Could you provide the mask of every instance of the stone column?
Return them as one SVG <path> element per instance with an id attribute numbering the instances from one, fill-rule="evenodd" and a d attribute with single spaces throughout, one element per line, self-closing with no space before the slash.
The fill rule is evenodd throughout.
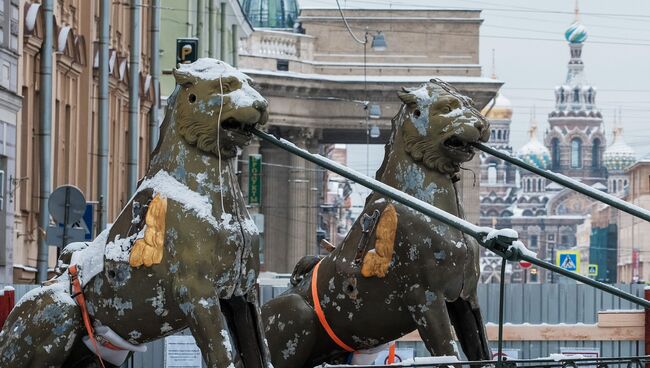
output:
<path id="1" fill-rule="evenodd" d="M 312 177 L 313 171 L 313 166 L 309 164 L 303 159 L 295 155 L 291 155 L 289 162 L 290 162 L 288 186 L 289 201 L 288 202 L 288 221 L 286 269 L 290 272 L 298 260 L 308 253 L 307 249 L 315 249 L 313 245 L 315 241 L 316 230 L 315 221 L 315 213 L 313 209 L 315 202 L 312 197 L 310 188 L 314 185 L 314 181 Z M 289 139 L 300 148 L 309 148 L 311 140 L 315 132 L 311 129 L 296 129 L 289 132 Z"/>

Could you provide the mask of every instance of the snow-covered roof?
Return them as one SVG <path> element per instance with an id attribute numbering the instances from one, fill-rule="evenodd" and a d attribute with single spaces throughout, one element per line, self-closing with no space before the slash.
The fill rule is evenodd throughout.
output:
<path id="1" fill-rule="evenodd" d="M 276 71 L 248 69 L 240 69 L 240 71 L 249 75 L 269 76 L 310 80 L 358 83 L 364 81 L 364 75 L 328 75 L 320 74 L 300 73 L 288 71 Z M 413 76 L 411 75 L 369 75 L 366 80 L 371 83 L 422 83 L 429 82 L 434 76 L 432 75 Z M 443 81 L 449 83 L 474 83 L 497 84 L 502 84 L 503 82 L 489 78 L 483 77 L 453 76 L 435 76 Z"/>

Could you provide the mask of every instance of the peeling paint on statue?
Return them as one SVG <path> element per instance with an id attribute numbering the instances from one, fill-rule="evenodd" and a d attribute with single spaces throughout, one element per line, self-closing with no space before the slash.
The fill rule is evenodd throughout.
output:
<path id="1" fill-rule="evenodd" d="M 476 290 L 479 275 L 477 269 L 479 244 L 456 230 L 374 193 L 367 198 L 363 213 L 370 215 L 394 206 L 398 223 L 392 243 L 394 247 L 384 276 L 362 277 L 359 267 L 350 266 L 360 250 L 366 254 L 377 251 L 378 227 L 369 235 L 362 233 L 361 215 L 341 245 L 320 261 L 316 283 L 321 307 L 326 320 L 340 340 L 355 349 L 375 347 L 398 338 L 417 328 L 432 355 L 455 355 L 452 345 L 452 322 L 466 356 L 471 360 L 489 360 L 491 356 L 480 314 Z M 464 216 L 452 178 L 456 176 L 462 163 L 471 159 L 474 153 L 469 143 L 488 140 L 489 125 L 466 97 L 459 94 L 449 86 L 437 80 L 413 90 L 403 90 L 398 93 L 404 104 L 393 120 L 393 128 L 383 162 L 376 175 L 381 181 L 457 216 Z M 348 353 L 331 339 L 319 322 L 314 312 L 311 286 L 315 262 L 300 261 L 291 279 L 301 280 L 281 296 L 272 300 L 262 307 L 262 315 L 267 324 L 265 330 L 275 368 L 302 367 L 341 362 Z M 295 341 L 295 335 L 304 331 L 311 333 Z M 354 281 L 354 294 L 348 290 Z M 365 251 L 363 244 L 371 245 Z"/>
<path id="2" fill-rule="evenodd" d="M 137 191 L 111 227 L 92 242 L 62 252 L 67 258 L 61 260 L 62 265 L 72 261 L 78 265 L 88 309 L 94 322 L 111 328 L 117 335 L 135 345 L 151 341 L 189 327 L 195 337 L 208 367 L 270 367 L 270 361 L 261 326 L 254 285 L 259 271 L 258 233 L 247 212 L 231 162 L 239 147 L 246 145 L 252 136 L 243 128 L 265 123 L 268 117 L 266 100 L 249 87 L 249 78 L 221 61 L 200 58 L 196 63 L 181 66 L 174 73 L 178 85 L 170 97 L 158 147 L 154 150 L 149 167 Z M 96 357 L 83 345 L 82 337 L 86 335 L 79 307 L 69 295 L 69 279 L 67 272 L 50 281 L 50 285 L 29 292 L 13 310 L 0 333 L 0 367 L 85 366 L 96 361 Z M 220 312 L 223 305 L 231 311 L 227 316 Z"/>

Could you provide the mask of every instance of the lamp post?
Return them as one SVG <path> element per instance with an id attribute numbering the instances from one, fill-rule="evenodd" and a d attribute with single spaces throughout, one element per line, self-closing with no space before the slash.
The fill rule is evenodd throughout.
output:
<path id="1" fill-rule="evenodd" d="M 369 105 L 368 91 L 367 86 L 367 47 L 369 43 L 372 49 L 377 52 L 386 51 L 387 45 L 383 32 L 379 31 L 372 33 L 366 28 L 364 35 L 363 40 L 359 39 L 352 31 L 344 15 L 340 5 L 339 0 L 336 0 L 337 6 L 343 21 L 349 33 L 356 42 L 363 45 L 363 70 L 364 76 L 365 110 L 366 132 L 366 174 L 369 174 L 369 146 L 371 137 L 375 138 L 379 137 L 380 132 L 378 127 L 374 124 L 371 130 L 369 123 L 369 117 L 377 116 L 378 119 L 380 115 L 374 114 L 371 110 L 370 112 L 368 107 L 377 106 L 377 112 L 379 110 L 377 105 Z"/>

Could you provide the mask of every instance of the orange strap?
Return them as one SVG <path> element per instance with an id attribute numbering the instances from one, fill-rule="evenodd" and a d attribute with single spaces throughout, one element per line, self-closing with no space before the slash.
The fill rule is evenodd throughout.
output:
<path id="1" fill-rule="evenodd" d="M 389 346 L 389 353 L 386 362 L 386 364 L 393 364 L 395 360 L 396 343 L 395 342 L 391 342 Z"/>
<path id="2" fill-rule="evenodd" d="M 86 330 L 95 350 L 95 352 L 99 359 L 101 366 L 105 368 L 102 358 L 97 345 L 97 342 L 94 336 L 94 330 L 90 322 L 90 318 L 87 310 L 84 296 L 78 276 L 77 266 L 74 264 L 69 267 L 68 271 L 71 278 L 72 288 L 72 296 L 77 303 L 81 309 L 82 317 Z"/>
<path id="3" fill-rule="evenodd" d="M 353 352 L 356 350 L 346 345 L 343 341 L 339 339 L 330 326 L 327 321 L 323 311 L 321 307 L 317 289 L 317 281 L 318 269 L 320 265 L 321 261 L 319 261 L 314 268 L 312 275 L 311 285 L 312 297 L 314 304 L 314 308 L 317 316 L 322 326 L 325 330 L 331 339 L 340 347 L 345 350 L 349 352 Z"/>

